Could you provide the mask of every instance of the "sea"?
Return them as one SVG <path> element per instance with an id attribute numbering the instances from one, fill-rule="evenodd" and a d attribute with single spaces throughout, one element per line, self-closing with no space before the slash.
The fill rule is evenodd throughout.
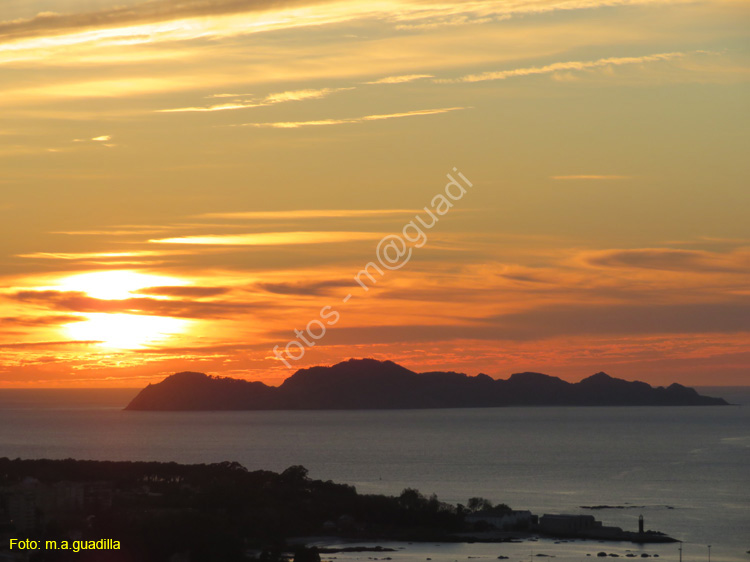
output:
<path id="1" fill-rule="evenodd" d="M 517 543 L 370 543 L 394 549 L 387 553 L 341 553 L 325 558 L 348 562 L 373 560 L 453 562 L 504 557 L 514 562 L 554 556 L 562 562 L 581 561 L 604 552 L 610 557 L 658 556 L 668 562 L 750 562 L 750 387 L 699 388 L 700 393 L 726 398 L 732 407 L 547 407 L 362 411 L 142 412 L 122 410 L 138 389 L 0 389 L 0 457 L 25 458 L 167 461 L 186 463 L 240 462 L 247 468 L 280 471 L 292 465 L 304 465 L 312 478 L 352 484 L 362 493 L 398 494 L 405 488 L 414 488 L 447 502 L 466 504 L 470 497 L 479 496 L 538 514 L 591 514 L 606 524 L 637 531 L 639 515 L 643 515 L 646 528 L 664 532 L 683 543 L 643 546 L 622 542 L 536 540 Z M 341 542 L 335 538 L 319 537 L 316 544 L 332 547 Z"/>

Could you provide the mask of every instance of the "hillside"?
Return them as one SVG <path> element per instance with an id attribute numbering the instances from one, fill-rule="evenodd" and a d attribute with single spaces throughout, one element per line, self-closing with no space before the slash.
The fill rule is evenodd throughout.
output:
<path id="1" fill-rule="evenodd" d="M 160 383 L 147 385 L 127 406 L 127 410 L 262 410 L 303 409 L 409 409 L 520 406 L 669 406 L 728 405 L 724 399 L 702 396 L 693 389 L 676 384 L 665 387 L 652 387 L 646 383 L 613 378 L 604 373 L 598 373 L 577 383 L 570 383 L 558 378 L 538 373 L 518 373 L 505 380 L 496 380 L 484 374 L 473 376 L 452 372 L 433 372 L 417 373 L 391 362 L 371 359 L 351 359 L 332 366 L 318 366 L 299 370 L 278 387 L 237 379 L 216 377 L 194 372 L 184 372 L 169 376 Z"/>

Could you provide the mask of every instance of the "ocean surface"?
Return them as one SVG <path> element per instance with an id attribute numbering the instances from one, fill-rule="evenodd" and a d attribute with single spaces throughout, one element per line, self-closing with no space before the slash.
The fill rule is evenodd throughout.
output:
<path id="1" fill-rule="evenodd" d="M 750 561 L 750 403 L 750 388 L 703 388 L 702 393 L 723 397 L 737 405 L 728 407 L 506 408 L 378 411 L 168 412 L 131 412 L 121 410 L 138 390 L 42 390 L 0 389 L 0 457 L 175 461 L 185 463 L 240 462 L 249 469 L 281 470 L 298 463 L 308 468 L 311 477 L 356 485 L 359 492 L 396 494 L 411 486 L 427 494 L 436 493 L 442 501 L 466 503 L 469 497 L 478 496 L 537 513 L 589 513 L 608 524 L 636 531 L 638 516 L 643 514 L 647 529 L 659 530 L 683 541 L 683 561 L 705 561 L 710 543 L 712 562 Z M 508 556 L 515 562 L 540 555 L 555 556 L 565 561 L 582 560 L 601 551 L 620 554 L 659 554 L 661 560 L 678 561 L 677 545 L 639 546 L 628 543 L 569 542 L 541 541 L 516 544 L 396 544 L 396 553 L 367 553 L 334 555 L 340 561 L 391 559 L 409 562 L 431 558 L 436 562 Z M 604 505 L 613 508 L 590 510 L 581 507 Z"/>

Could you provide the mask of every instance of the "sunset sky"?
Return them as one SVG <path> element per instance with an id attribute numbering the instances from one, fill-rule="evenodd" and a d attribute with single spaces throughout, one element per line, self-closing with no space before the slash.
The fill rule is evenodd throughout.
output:
<path id="1" fill-rule="evenodd" d="M 297 368 L 359 357 L 391 359 L 417 371 L 448 370 L 505 378 L 515 371 L 538 371 L 575 381 L 598 371 L 657 384 L 750 385 L 750 70 L 750 3 L 745 1 L 613 0 L 315 1 L 223 0 L 2 0 L 0 21 L 0 386 L 142 386 L 177 371 L 193 370 L 278 384 Z M 421 216 L 459 171 L 471 184 L 464 196 L 411 246 L 412 259 L 361 288 L 354 276 L 377 257 L 378 242 Z M 340 316 L 289 370 L 276 354 L 327 307 Z"/>

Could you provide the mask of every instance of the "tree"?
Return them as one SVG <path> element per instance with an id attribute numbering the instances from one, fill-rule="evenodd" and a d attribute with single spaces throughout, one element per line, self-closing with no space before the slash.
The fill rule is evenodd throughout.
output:
<path id="1" fill-rule="evenodd" d="M 304 466 L 298 465 L 293 465 L 284 470 L 281 475 L 282 480 L 292 482 L 303 482 L 308 480 L 308 470 Z"/>
<path id="2" fill-rule="evenodd" d="M 317 547 L 313 547 L 309 548 L 301 546 L 294 550 L 294 557 L 293 562 L 321 562 L 320 554 L 319 553 Z"/>
<path id="3" fill-rule="evenodd" d="M 427 498 L 417 490 L 412 488 L 405 488 L 402 492 L 398 499 L 399 503 L 404 509 L 411 510 L 417 510 L 422 508 L 427 502 Z"/>
<path id="4" fill-rule="evenodd" d="M 492 509 L 493 505 L 490 501 L 484 498 L 480 497 L 473 497 L 468 500 L 468 508 L 471 512 L 475 512 L 486 511 Z"/>

